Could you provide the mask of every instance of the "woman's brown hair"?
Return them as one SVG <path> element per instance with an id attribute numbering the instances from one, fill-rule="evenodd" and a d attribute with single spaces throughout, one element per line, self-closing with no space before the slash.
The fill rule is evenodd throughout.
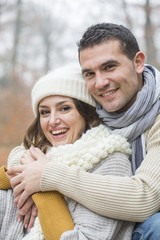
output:
<path id="1" fill-rule="evenodd" d="M 40 148 L 40 149 L 45 153 L 48 147 L 53 145 L 48 141 L 43 132 L 40 123 L 40 115 L 38 110 L 38 114 L 37 116 L 33 122 L 27 130 L 25 135 L 24 138 L 23 143 L 25 148 L 28 149 L 32 146 Z M 101 120 L 99 118 L 97 112 L 96 114 L 96 109 L 92 106 L 77 99 L 73 98 L 74 103 L 76 108 L 82 117 L 85 119 L 86 123 L 86 127 L 85 131 L 86 131 L 91 128 L 97 126 L 101 123 Z"/>

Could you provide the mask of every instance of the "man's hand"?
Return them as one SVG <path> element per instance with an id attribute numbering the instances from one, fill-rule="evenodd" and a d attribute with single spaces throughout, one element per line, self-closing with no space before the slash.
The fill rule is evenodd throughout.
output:
<path id="1" fill-rule="evenodd" d="M 15 199 L 20 195 L 20 196 L 17 203 L 17 207 L 20 209 L 24 204 L 28 197 L 32 195 L 32 194 L 40 191 L 40 180 L 45 167 L 49 161 L 41 150 L 36 148 L 31 148 L 30 151 L 31 156 L 37 161 L 32 162 L 28 164 L 16 166 L 11 167 L 7 172 L 10 175 L 15 176 L 10 180 L 12 188 L 14 193 Z"/>
<path id="2" fill-rule="evenodd" d="M 29 149 L 25 151 L 21 158 L 20 163 L 23 165 L 34 162 L 35 160 L 36 162 L 36 158 L 33 158 L 35 157 L 31 155 L 31 153 L 30 149 Z"/>
<path id="3" fill-rule="evenodd" d="M 21 158 L 20 163 L 23 165 L 34 162 L 35 161 L 36 161 L 35 157 L 30 155 L 32 154 L 31 153 L 29 149 L 27 150 L 23 153 L 23 154 Z M 6 173 L 6 174 L 10 180 L 17 175 L 19 174 L 17 173 L 12 174 L 12 175 L 7 172 Z"/>

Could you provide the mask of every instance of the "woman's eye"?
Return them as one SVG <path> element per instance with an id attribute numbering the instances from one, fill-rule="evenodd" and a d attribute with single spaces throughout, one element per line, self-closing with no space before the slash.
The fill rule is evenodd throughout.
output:
<path id="1" fill-rule="evenodd" d="M 47 115 L 49 112 L 49 110 L 41 110 L 40 113 L 40 115 Z"/>
<path id="2" fill-rule="evenodd" d="M 72 108 L 69 106 L 63 106 L 60 110 L 61 111 L 65 111 L 63 112 L 70 110 Z"/>

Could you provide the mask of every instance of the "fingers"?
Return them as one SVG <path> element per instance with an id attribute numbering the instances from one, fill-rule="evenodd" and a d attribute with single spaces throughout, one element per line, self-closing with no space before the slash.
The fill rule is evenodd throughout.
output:
<path id="1" fill-rule="evenodd" d="M 24 221 L 24 226 L 29 232 L 30 230 L 34 225 L 35 220 L 38 214 L 38 210 L 35 204 L 32 202 L 32 204 L 28 210 L 26 214 L 25 212 Z M 20 216 L 22 219 L 21 212 L 22 211 L 19 211 L 18 213 L 18 217 L 20 220 Z"/>
<path id="2" fill-rule="evenodd" d="M 17 176 L 10 180 L 12 181 L 11 186 L 15 186 L 13 188 L 14 198 L 15 196 L 14 203 L 19 209 L 23 207 L 23 212 L 21 212 L 21 215 L 24 215 L 27 211 L 27 205 L 28 207 L 29 208 L 31 204 L 29 206 L 29 201 L 27 201 L 32 193 L 30 193 L 30 188 L 28 189 L 29 188 L 25 186 L 25 182 L 21 181 L 21 179 L 19 175 Z M 16 177 L 16 181 L 15 179 Z"/>
<path id="3" fill-rule="evenodd" d="M 32 206 L 32 208 L 30 218 L 28 226 L 28 230 L 30 230 L 34 225 L 35 220 L 38 214 L 38 210 L 36 206 L 35 205 L 34 203 Z"/>
<path id="4" fill-rule="evenodd" d="M 23 168 L 23 166 L 19 165 L 18 166 L 14 166 L 7 170 L 7 174 L 10 175 L 15 175 L 22 172 Z"/>
<path id="5" fill-rule="evenodd" d="M 20 197 L 20 195 L 18 195 L 15 199 L 14 197 L 14 202 L 12 202 L 16 205 L 17 205 Z"/>
<path id="6" fill-rule="evenodd" d="M 27 230 L 29 228 L 29 224 L 31 216 L 31 209 L 25 214 L 24 219 L 24 226 Z"/>
<path id="7" fill-rule="evenodd" d="M 36 218 L 38 214 L 38 210 L 32 198 L 33 197 L 29 197 L 26 201 L 24 205 L 23 204 L 22 208 L 18 209 L 18 213 L 17 216 L 18 222 L 21 222 L 22 220 L 23 215 L 24 217 L 24 221 L 23 219 L 24 225 L 24 226 L 28 231 L 34 226 L 35 218 Z M 18 196 L 17 199 L 20 199 L 20 196 Z"/>
<path id="8" fill-rule="evenodd" d="M 38 160 L 39 157 L 42 156 L 44 157 L 45 155 L 39 148 L 35 148 L 31 147 L 29 150 L 31 155 L 34 159 Z"/>
<path id="9" fill-rule="evenodd" d="M 36 217 L 38 216 L 38 209 L 36 205 L 34 204 L 36 203 L 33 203 L 32 210 L 32 215 Z"/>
<path id="10" fill-rule="evenodd" d="M 24 168 L 23 172 L 11 179 L 11 185 L 13 188 L 14 197 L 17 198 L 18 195 L 20 195 L 18 202 L 15 202 L 16 203 L 18 208 L 21 208 L 24 204 L 28 197 L 32 195 L 33 193 L 41 191 L 40 190 L 40 180 L 44 166 L 42 165 L 45 164 L 45 160 L 42 164 L 37 161 L 35 161 L 31 164 L 27 164 L 22 166 Z M 17 201 L 17 199 L 15 200 Z"/>
<path id="11" fill-rule="evenodd" d="M 20 213 L 18 209 L 17 218 L 18 222 L 21 222 L 23 217 Z"/>
<path id="12" fill-rule="evenodd" d="M 31 163 L 36 160 L 31 156 L 29 149 L 27 150 L 26 150 L 22 156 L 22 159 L 21 157 L 20 163 L 23 165 L 30 163 Z"/>
<path id="13" fill-rule="evenodd" d="M 23 209 L 18 209 L 17 218 L 18 222 L 21 222 L 23 219 L 23 222 L 24 228 L 28 230 L 28 231 L 34 226 L 35 218 L 36 218 L 38 214 L 38 210 L 35 204 L 32 199 L 31 197 L 27 202 L 29 203 L 29 204 L 25 212 L 25 213 L 24 215 Z"/>
<path id="14" fill-rule="evenodd" d="M 27 164 L 31 163 L 35 160 L 30 156 L 29 155 L 24 157 L 23 158 L 23 155 L 20 161 L 20 164 L 24 165 Z"/>
<path id="15" fill-rule="evenodd" d="M 34 148 L 32 147 L 29 149 L 30 153 L 30 154 L 34 160 L 38 160 L 38 155 L 39 157 L 37 149 L 39 148 Z"/>
<path id="16" fill-rule="evenodd" d="M 10 181 L 12 188 L 15 188 L 17 184 L 20 184 L 21 182 L 21 175 L 19 174 L 14 177 L 10 179 Z M 15 198 L 17 195 L 16 193 Z"/>
<path id="17" fill-rule="evenodd" d="M 21 209 L 23 205 L 24 205 L 28 198 L 29 198 L 30 194 L 27 193 L 27 190 L 23 191 L 22 191 L 18 201 L 17 206 L 20 210 Z M 20 212 L 24 214 L 25 211 L 25 207 L 22 212 L 21 210 Z"/>
<path id="18" fill-rule="evenodd" d="M 21 215 L 25 215 L 29 210 L 34 203 L 32 197 L 30 196 L 25 202 L 21 208 L 20 207 L 19 211 Z M 19 201 L 20 197 L 20 195 L 18 199 Z"/>
<path id="19" fill-rule="evenodd" d="M 13 177 L 17 176 L 15 175 L 9 175 L 6 171 L 6 174 L 10 181 Z"/>

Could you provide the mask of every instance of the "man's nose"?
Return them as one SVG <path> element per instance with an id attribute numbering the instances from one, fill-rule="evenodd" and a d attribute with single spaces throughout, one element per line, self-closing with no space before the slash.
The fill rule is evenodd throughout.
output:
<path id="1" fill-rule="evenodd" d="M 96 81 L 95 86 L 97 89 L 101 89 L 105 86 L 109 84 L 109 80 L 107 78 L 104 73 L 99 72 L 97 73 L 96 74 Z"/>

